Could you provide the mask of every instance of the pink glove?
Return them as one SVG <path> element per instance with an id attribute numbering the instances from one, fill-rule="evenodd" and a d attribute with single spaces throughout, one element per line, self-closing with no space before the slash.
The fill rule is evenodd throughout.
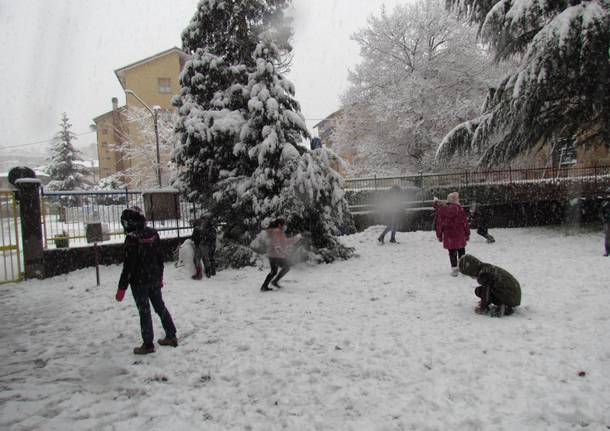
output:
<path id="1" fill-rule="evenodd" d="M 115 298 L 118 302 L 121 302 L 124 298 L 126 290 L 118 289 L 116 293 Z"/>

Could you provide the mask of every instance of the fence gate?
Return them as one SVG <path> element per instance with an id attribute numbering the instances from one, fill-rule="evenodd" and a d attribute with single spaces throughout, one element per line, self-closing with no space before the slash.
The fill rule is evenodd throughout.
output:
<path id="1" fill-rule="evenodd" d="M 20 220 L 18 205 L 13 191 L 4 190 L 0 190 L 0 250 L 3 259 L 0 263 L 0 284 L 19 281 L 23 279 L 22 274 L 22 257 L 20 244 L 19 227 Z"/>

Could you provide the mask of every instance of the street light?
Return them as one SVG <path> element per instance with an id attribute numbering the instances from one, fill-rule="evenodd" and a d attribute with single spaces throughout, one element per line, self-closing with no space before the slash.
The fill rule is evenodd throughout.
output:
<path id="1" fill-rule="evenodd" d="M 134 96 L 150 113 L 153 117 L 156 143 L 157 172 L 159 189 L 162 187 L 161 176 L 160 151 L 159 143 L 158 124 L 158 114 L 161 109 L 161 106 L 156 105 L 151 108 L 133 91 L 128 89 L 124 89 L 125 93 Z"/>

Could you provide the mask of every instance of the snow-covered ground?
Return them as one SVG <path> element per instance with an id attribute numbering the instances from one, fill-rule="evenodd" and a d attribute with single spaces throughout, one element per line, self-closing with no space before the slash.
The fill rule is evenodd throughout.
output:
<path id="1" fill-rule="evenodd" d="M 474 234 L 467 251 L 512 272 L 522 284 L 523 302 L 514 315 L 499 319 L 475 314 L 474 280 L 467 277 L 450 278 L 448 256 L 431 232 L 399 233 L 399 245 L 378 246 L 375 239 L 382 227 L 378 226 L 344 239 L 358 250 L 359 257 L 329 265 L 295 267 L 286 277 L 284 290 L 265 293 L 258 291 L 268 267 L 221 271 L 214 279 L 193 282 L 182 268 L 166 265 L 164 297 L 179 330 L 179 348 L 158 348 L 154 355 L 134 356 L 131 349 L 141 343 L 136 308 L 130 295 L 120 304 L 113 299 L 120 270 L 119 266 L 101 268 L 102 285 L 96 288 L 93 268 L 46 280 L 1 286 L 0 344 L 0 430 L 531 430 L 610 429 L 610 311 L 610 258 L 601 257 L 601 233 L 580 230 L 571 232 L 555 228 L 493 229 L 497 243 L 489 245 Z M 162 336 L 159 320 L 153 315 L 156 332 Z"/>

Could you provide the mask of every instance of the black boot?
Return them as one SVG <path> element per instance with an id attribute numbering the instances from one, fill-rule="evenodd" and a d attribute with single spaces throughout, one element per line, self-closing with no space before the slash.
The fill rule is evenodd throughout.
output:
<path id="1" fill-rule="evenodd" d="M 202 278 L 202 269 L 200 268 L 196 268 L 196 274 L 191 277 L 194 280 L 201 280 Z"/>

